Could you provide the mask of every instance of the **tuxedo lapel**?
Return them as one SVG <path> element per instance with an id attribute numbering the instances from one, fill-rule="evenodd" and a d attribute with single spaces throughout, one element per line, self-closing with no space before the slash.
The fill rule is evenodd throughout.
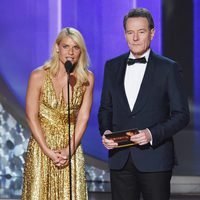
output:
<path id="1" fill-rule="evenodd" d="M 150 96 L 150 92 L 153 86 L 155 70 L 155 65 L 156 63 L 154 57 L 155 57 L 152 51 L 151 50 L 149 57 L 149 58 L 146 69 L 141 85 L 136 101 L 134 107 L 132 111 L 132 114 L 134 114 L 138 112 L 143 106 Z"/>
<path id="2" fill-rule="evenodd" d="M 127 61 L 129 54 L 130 53 L 128 53 L 124 55 L 123 60 L 122 58 L 119 64 L 120 68 L 119 66 L 119 71 L 118 75 L 119 73 L 118 81 L 119 91 L 118 89 L 119 94 L 119 96 L 118 94 L 120 101 L 121 99 L 121 105 L 123 105 L 126 110 L 126 111 L 131 112 L 129 106 L 125 91 L 124 82 L 125 75 L 126 69 Z"/>

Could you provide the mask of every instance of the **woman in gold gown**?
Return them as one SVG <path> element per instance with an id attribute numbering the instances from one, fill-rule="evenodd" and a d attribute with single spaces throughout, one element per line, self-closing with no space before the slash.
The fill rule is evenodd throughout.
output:
<path id="1" fill-rule="evenodd" d="M 71 153 L 72 157 L 71 162 L 71 177 L 72 199 L 81 200 L 88 200 L 84 163 L 84 158 L 81 143 L 81 139 L 85 131 L 89 117 L 92 103 L 92 99 L 94 80 L 93 74 L 87 69 L 89 62 L 87 51 L 84 40 L 80 32 L 73 28 L 64 28 L 58 36 L 53 47 L 52 58 L 41 67 L 35 70 L 31 74 L 27 90 L 26 103 L 26 113 L 29 126 L 32 133 L 29 141 L 24 171 L 24 177 L 22 195 L 22 200 L 66 200 L 70 199 L 69 168 L 69 142 L 68 135 L 69 131 L 68 122 L 68 105 L 70 105 L 70 117 Z M 70 96 L 70 102 L 67 102 L 68 97 L 67 82 L 68 77 L 64 65 L 66 61 L 70 61 L 74 67 L 74 71 L 70 76 L 70 85 L 69 90 Z"/>

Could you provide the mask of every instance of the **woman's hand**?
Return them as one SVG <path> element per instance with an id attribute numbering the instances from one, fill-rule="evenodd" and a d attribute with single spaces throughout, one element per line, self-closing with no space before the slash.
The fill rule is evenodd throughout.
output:
<path id="1" fill-rule="evenodd" d="M 60 153 L 50 149 L 46 150 L 45 154 L 51 159 L 56 166 L 60 166 L 59 165 L 61 158 Z"/>
<path id="2" fill-rule="evenodd" d="M 55 164 L 57 165 L 55 166 L 67 166 L 69 161 L 68 158 L 68 153 L 66 148 L 59 150 L 54 150 L 55 153 L 59 155 L 59 162 Z"/>

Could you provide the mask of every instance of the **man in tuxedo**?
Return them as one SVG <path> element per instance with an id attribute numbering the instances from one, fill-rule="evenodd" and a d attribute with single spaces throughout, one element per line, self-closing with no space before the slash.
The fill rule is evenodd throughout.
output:
<path id="1" fill-rule="evenodd" d="M 98 115 L 100 131 L 102 135 L 102 143 L 109 151 L 109 163 L 111 180 L 112 200 L 138 200 L 141 193 L 144 200 L 168 200 L 170 197 L 170 181 L 172 174 L 172 169 L 175 163 L 173 136 L 187 125 L 189 121 L 189 112 L 187 99 L 183 89 L 180 66 L 174 61 L 165 57 L 156 54 L 150 48 L 150 44 L 155 32 L 154 27 L 154 22 L 151 14 L 147 9 L 141 8 L 130 10 L 128 14 L 124 17 L 124 30 L 127 43 L 130 50 L 129 52 L 107 61 L 105 65 L 104 74 L 104 79 L 100 106 Z M 106 139 L 105 135 L 115 131 L 126 130 L 138 127 L 139 133 L 129 139 L 137 145 L 127 147 L 119 148 L 117 143 L 110 139 Z"/>

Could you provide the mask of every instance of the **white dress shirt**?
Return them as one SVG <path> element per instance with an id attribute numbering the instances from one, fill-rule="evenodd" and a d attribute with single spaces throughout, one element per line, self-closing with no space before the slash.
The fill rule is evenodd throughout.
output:
<path id="1" fill-rule="evenodd" d="M 125 78 L 124 81 L 125 91 L 129 105 L 131 112 L 133 109 L 135 104 L 140 88 L 144 75 L 146 69 L 147 63 L 136 63 L 132 65 L 127 65 L 126 68 Z M 149 55 L 150 53 L 150 48 L 148 51 L 144 53 L 141 57 L 145 57 L 147 62 L 148 62 Z M 135 59 L 135 58 L 131 52 L 130 53 L 129 58 Z"/>
<path id="2" fill-rule="evenodd" d="M 129 105 L 131 111 L 133 110 L 141 85 L 144 75 L 146 69 L 147 63 L 136 63 L 132 65 L 127 65 L 126 68 L 125 78 L 124 81 L 125 91 Z M 145 57 L 147 62 L 148 62 L 149 55 L 150 53 L 150 49 L 146 51 L 141 57 Z M 152 135 L 149 129 L 147 128 L 148 131 L 151 137 L 150 145 L 151 144 L 152 146 L 153 138 L 152 140 Z M 130 53 L 129 58 L 135 59 L 135 58 L 131 52 Z"/>

